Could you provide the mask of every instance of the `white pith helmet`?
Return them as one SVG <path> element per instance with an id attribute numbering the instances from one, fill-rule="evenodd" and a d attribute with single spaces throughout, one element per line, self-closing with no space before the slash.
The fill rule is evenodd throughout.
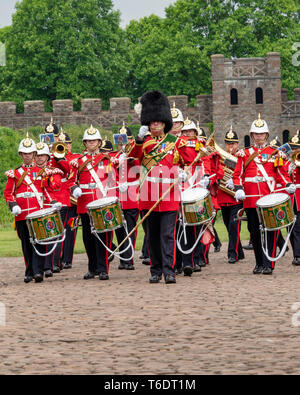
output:
<path id="1" fill-rule="evenodd" d="M 29 136 L 28 131 L 25 139 L 21 140 L 20 145 L 19 143 L 18 153 L 29 153 L 36 152 L 36 145 L 34 141 Z"/>

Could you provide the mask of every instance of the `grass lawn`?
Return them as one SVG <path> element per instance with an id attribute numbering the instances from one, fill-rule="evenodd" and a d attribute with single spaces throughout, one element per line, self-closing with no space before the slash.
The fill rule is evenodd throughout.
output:
<path id="1" fill-rule="evenodd" d="M 20 239 L 19 241 L 16 231 L 9 227 L 0 228 L 0 257 L 15 257 L 22 256 Z M 215 227 L 220 238 L 222 242 L 228 241 L 228 237 L 226 229 L 222 220 L 218 214 L 218 217 Z M 83 229 L 79 228 L 75 248 L 75 254 L 84 253 L 85 251 L 82 239 L 82 230 Z M 143 242 L 144 232 L 141 226 L 138 231 L 136 246 L 136 250 L 141 250 Z M 249 240 L 249 235 L 246 222 L 242 222 L 241 240 Z"/>

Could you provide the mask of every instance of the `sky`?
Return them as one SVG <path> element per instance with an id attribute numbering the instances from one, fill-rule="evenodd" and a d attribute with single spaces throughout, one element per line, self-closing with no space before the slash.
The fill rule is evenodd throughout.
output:
<path id="1" fill-rule="evenodd" d="M 170 4 L 175 3 L 175 0 L 112 0 L 114 4 L 114 8 L 121 10 L 121 27 L 125 27 L 129 22 L 130 20 L 134 19 L 138 20 L 143 17 L 153 14 L 163 17 L 165 16 L 164 9 L 170 5 Z M 11 16 L 14 12 L 14 7 L 17 1 L 18 0 L 0 0 L 0 28 L 7 26 L 11 24 Z"/>

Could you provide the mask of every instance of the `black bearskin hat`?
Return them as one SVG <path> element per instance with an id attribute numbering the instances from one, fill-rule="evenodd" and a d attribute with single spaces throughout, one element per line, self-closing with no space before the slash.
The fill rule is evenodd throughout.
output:
<path id="1" fill-rule="evenodd" d="M 141 125 L 149 126 L 151 122 L 159 121 L 165 123 L 165 127 L 164 132 L 166 133 L 170 131 L 172 127 L 173 123 L 169 101 L 168 100 L 164 93 L 156 90 L 152 90 L 154 91 L 149 91 L 143 94 L 141 101 L 142 108 L 141 115 Z"/>

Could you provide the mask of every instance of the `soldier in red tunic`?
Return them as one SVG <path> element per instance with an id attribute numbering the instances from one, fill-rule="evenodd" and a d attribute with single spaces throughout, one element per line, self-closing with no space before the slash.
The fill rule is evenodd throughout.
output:
<path id="1" fill-rule="evenodd" d="M 299 158 L 300 150 L 300 130 L 298 130 L 295 136 L 293 136 L 289 144 L 293 150 L 292 157 L 294 158 L 291 163 L 289 171 L 292 182 L 296 185 L 297 188 L 294 197 L 294 212 L 297 217 L 296 222 L 292 231 L 290 239 L 293 251 L 293 259 L 292 264 L 296 266 L 300 266 L 300 160 L 297 159 L 297 155 Z"/>
<path id="2" fill-rule="evenodd" d="M 184 167 L 190 166 L 194 161 L 205 144 L 205 140 L 201 139 L 198 135 L 197 127 L 193 121 L 186 119 L 186 120 L 182 129 L 182 135 L 178 144 L 179 163 Z M 208 188 L 210 183 L 209 177 L 211 172 L 210 160 L 208 156 L 205 157 L 204 151 L 203 153 L 190 169 L 187 175 L 187 180 L 183 187 L 184 190 L 197 187 Z M 183 270 L 185 276 L 191 276 L 193 272 L 198 272 L 202 270 L 198 262 L 194 260 L 194 250 L 190 254 L 182 254 Z M 202 229 L 202 226 L 187 226 L 186 229 L 187 241 L 186 245 L 181 242 L 183 250 L 191 250 L 196 241 L 199 234 Z"/>
<path id="3" fill-rule="evenodd" d="M 220 184 L 219 186 L 217 196 L 218 202 L 221 208 L 222 216 L 225 225 L 228 232 L 228 240 L 229 238 L 227 255 L 228 259 L 228 263 L 232 264 L 236 263 L 239 259 L 244 259 L 244 254 L 240 239 L 241 222 L 237 218 L 237 214 L 239 210 L 243 208 L 243 204 L 237 202 L 234 196 L 234 187 L 233 183 L 232 178 L 227 180 L 226 185 L 228 191 L 232 191 L 232 194 L 228 193 L 224 189 L 220 189 Z M 232 130 L 232 126 L 231 128 L 226 134 L 224 139 L 226 152 L 234 156 L 235 156 L 238 149 L 239 140 L 236 132 Z"/>
<path id="4" fill-rule="evenodd" d="M 125 152 L 129 152 L 134 143 L 134 138 L 130 129 L 123 124 L 122 128 L 120 128 L 119 133 L 127 135 L 128 143 L 126 146 L 121 143 L 118 147 L 118 152 L 113 154 L 113 160 L 117 168 L 117 174 L 118 188 L 117 193 L 126 223 L 127 231 L 129 233 L 135 228 L 139 214 L 138 190 L 139 188 L 140 162 L 137 158 L 127 156 Z M 125 250 L 125 252 L 121 253 L 120 262 L 118 269 L 123 270 L 134 270 L 134 259 L 130 259 L 132 255 L 132 248 L 129 247 L 129 243 L 125 242 L 120 251 Z M 121 243 L 127 235 L 124 226 L 115 230 L 118 242 Z M 135 246 L 137 235 L 137 230 L 130 237 L 132 247 L 135 248 Z"/>
<path id="5" fill-rule="evenodd" d="M 24 164 L 14 170 L 10 170 L 5 173 L 8 178 L 4 192 L 4 196 L 8 205 L 15 217 L 16 230 L 22 244 L 22 250 L 26 266 L 24 282 L 28 283 L 34 279 L 36 283 L 43 281 L 43 271 L 45 258 L 38 255 L 35 251 L 30 241 L 30 237 L 26 222 L 26 216 L 44 208 L 44 200 L 45 198 L 52 202 L 52 197 L 48 195 L 44 197 L 44 189 L 41 180 L 38 176 L 40 169 L 34 162 L 36 151 L 36 145 L 32 139 L 27 137 L 20 142 L 18 151 Z M 39 246 L 40 253 L 44 253 L 44 247 Z"/>
<path id="6" fill-rule="evenodd" d="M 273 192 L 276 188 L 277 183 L 283 186 L 289 194 L 293 194 L 296 189 L 294 184 L 292 184 L 289 176 L 284 166 L 286 157 L 283 153 L 267 145 L 267 141 L 269 134 L 269 130 L 266 121 L 262 120 L 259 115 L 258 119 L 253 122 L 250 129 L 250 136 L 255 144 L 251 148 L 241 150 L 237 153 L 238 161 L 233 176 L 233 181 L 236 193 L 235 196 L 237 201 L 243 200 L 243 208 L 245 209 L 248 221 L 248 228 L 254 249 L 256 264 L 252 274 L 271 274 L 274 267 L 271 261 L 265 255 L 262 248 L 258 214 L 256 208 L 256 203 L 258 199 Z M 274 257 L 276 249 L 276 243 L 275 232 L 268 232 L 268 255 Z"/>
<path id="7" fill-rule="evenodd" d="M 141 160 L 140 191 L 140 208 L 143 212 L 143 216 L 148 215 L 149 210 L 156 206 L 146 219 L 147 235 L 149 243 L 150 257 L 151 262 L 150 267 L 151 278 L 149 283 L 158 283 L 164 274 L 166 284 L 176 283 L 175 267 L 176 255 L 175 228 L 179 206 L 179 198 L 177 186 L 170 188 L 178 176 L 178 165 L 174 166 L 174 154 L 177 137 L 168 134 L 172 127 L 172 119 L 169 102 L 165 95 L 159 91 L 149 91 L 142 96 L 141 127 L 135 142 L 127 155 Z"/>
<path id="8" fill-rule="evenodd" d="M 109 182 L 114 176 L 115 170 L 109 155 L 99 152 L 102 140 L 99 130 L 95 128 L 91 125 L 84 133 L 83 140 L 87 153 L 71 161 L 71 165 L 75 174 L 76 183 L 70 188 L 73 195 L 77 200 L 77 211 L 81 218 L 83 234 L 83 240 L 88 257 L 88 272 L 83 276 L 86 280 L 94 278 L 99 273 L 99 280 L 108 280 L 109 266 L 109 253 L 106 247 L 111 248 L 112 238 L 112 232 L 108 231 L 98 235 L 102 239 L 102 244 L 91 231 L 90 221 L 86 206 L 93 201 L 106 197 L 112 196 L 116 193 L 109 189 L 111 186 Z"/>

